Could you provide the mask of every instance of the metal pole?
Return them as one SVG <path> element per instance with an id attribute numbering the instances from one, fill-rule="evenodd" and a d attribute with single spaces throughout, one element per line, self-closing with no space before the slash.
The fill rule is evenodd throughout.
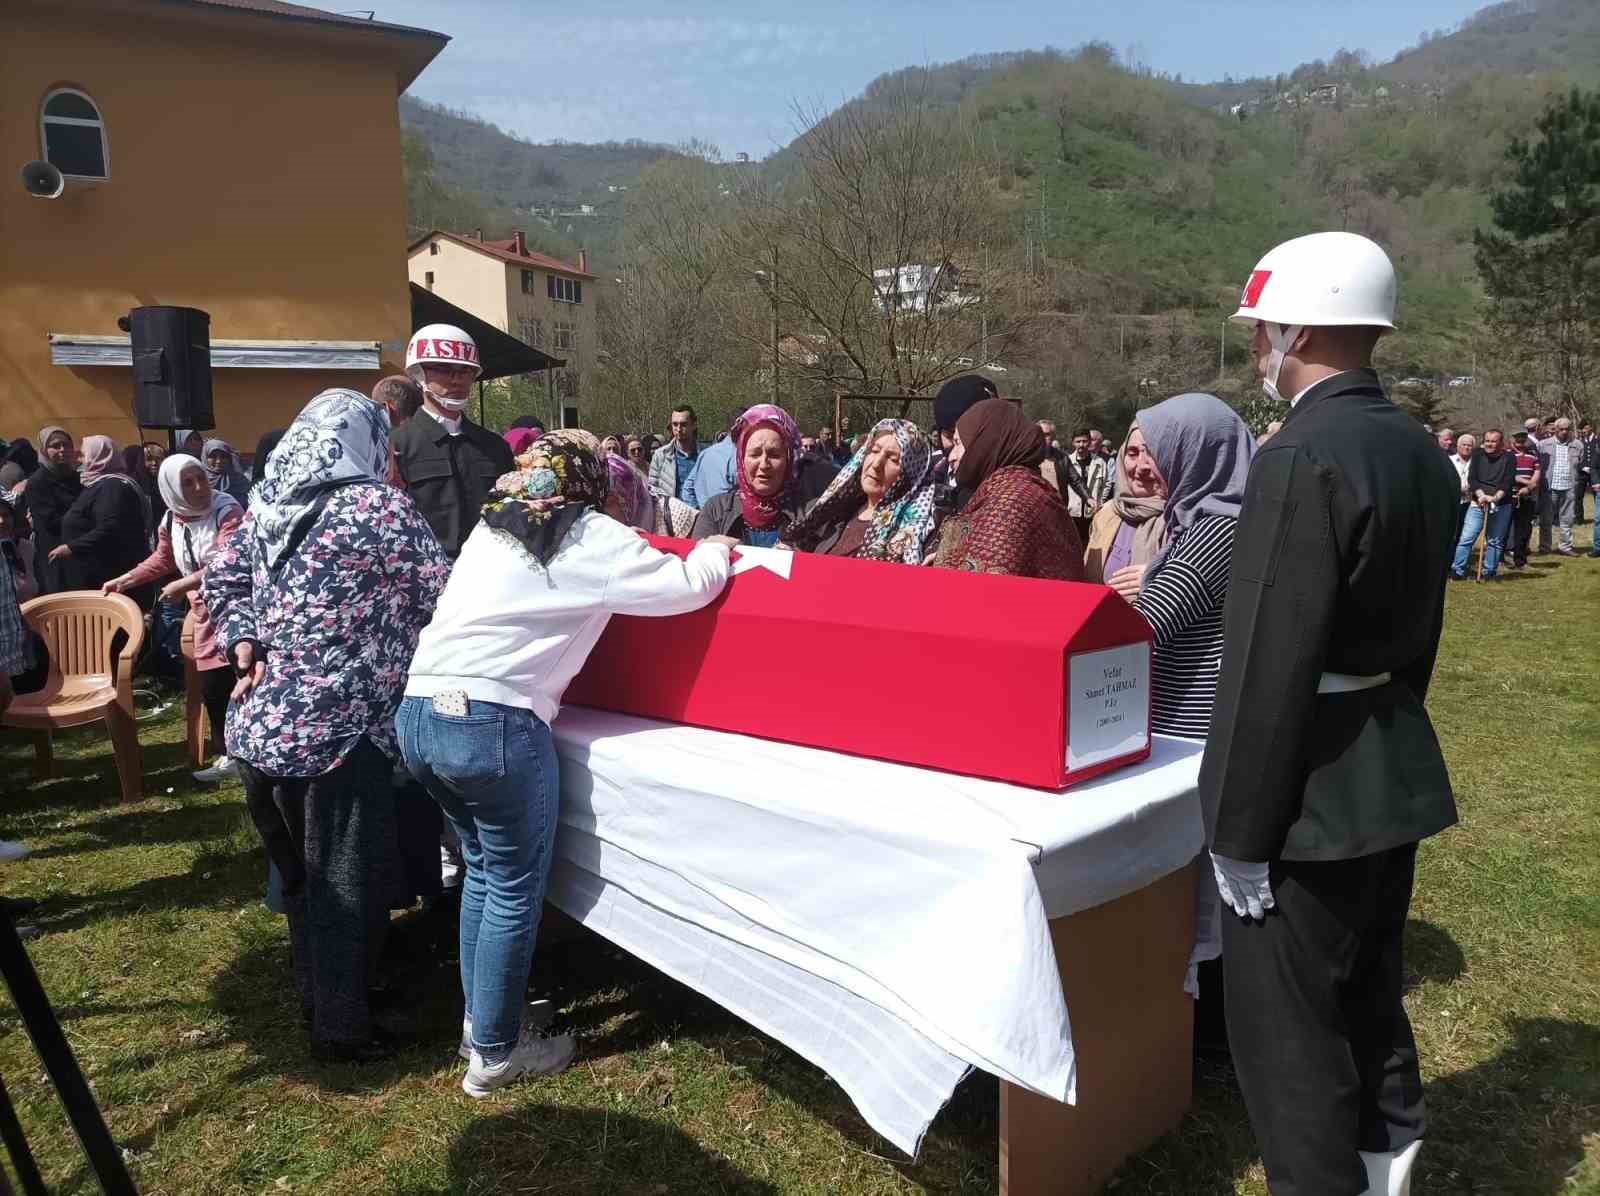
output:
<path id="1" fill-rule="evenodd" d="M 1224 321 L 1221 334 L 1219 338 L 1219 379 L 1223 378 L 1225 374 L 1225 359 L 1227 322 Z"/>
<path id="2" fill-rule="evenodd" d="M 136 1190 L 102 1116 L 98 1104 L 79 1067 L 9 914 L 0 913 L 0 971 L 35 1049 L 61 1101 L 105 1196 L 137 1196 Z"/>
<path id="3" fill-rule="evenodd" d="M 772 371 L 771 394 L 771 403 L 775 406 L 779 405 L 780 382 L 779 377 L 779 339 L 777 277 L 777 256 L 774 249 L 773 256 L 773 270 L 769 283 L 769 296 L 771 328 Z"/>

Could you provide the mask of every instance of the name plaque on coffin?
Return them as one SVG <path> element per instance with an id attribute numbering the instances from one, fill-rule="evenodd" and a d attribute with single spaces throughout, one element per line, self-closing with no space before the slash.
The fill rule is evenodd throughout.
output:
<path id="1" fill-rule="evenodd" d="M 1148 756 L 1152 637 L 1146 621 L 1119 596 L 1105 586 L 1009 577 L 765 549 L 735 549 L 734 576 L 723 595 L 701 611 L 665 618 L 614 616 L 565 696 L 563 702 L 1048 789 L 1060 789 Z M 693 541 L 646 536 L 655 547 L 684 556 Z"/>

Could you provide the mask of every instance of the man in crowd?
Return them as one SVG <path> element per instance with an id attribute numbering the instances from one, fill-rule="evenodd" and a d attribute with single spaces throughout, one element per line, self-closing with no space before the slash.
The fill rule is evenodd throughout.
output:
<path id="1" fill-rule="evenodd" d="M 713 498 L 737 486 L 736 442 L 731 435 L 723 434 L 713 444 L 700 450 L 689 484 L 692 499 L 683 499 L 692 506 L 703 507 Z M 678 412 L 672 418 L 677 421 Z"/>
<path id="2" fill-rule="evenodd" d="M 1437 434 L 1437 441 L 1442 451 L 1448 455 L 1454 451 L 1455 431 L 1447 427 L 1440 430 Z"/>
<path id="3" fill-rule="evenodd" d="M 1396 281 L 1383 249 L 1354 233 L 1325 233 L 1290 241 L 1268 254 L 1251 275 L 1234 318 L 1255 325 L 1251 345 L 1268 396 L 1289 403 L 1283 429 L 1255 456 L 1238 519 L 1217 702 L 1198 781 L 1223 911 L 1223 960 L 1230 1045 L 1241 1091 L 1263 1154 L 1269 1188 L 1279 1196 L 1387 1196 L 1405 1191 L 1426 1123 L 1417 1051 L 1403 1003 L 1402 939 L 1412 892 L 1417 842 L 1457 821 L 1449 778 L 1424 706 L 1442 627 L 1457 479 L 1434 439 L 1386 397 L 1370 361 L 1379 336 L 1392 327 Z"/>
<path id="4" fill-rule="evenodd" d="M 1468 481 L 1470 466 L 1477 444 L 1476 437 L 1469 433 L 1463 433 L 1455 439 L 1456 451 L 1449 459 L 1456 472 L 1459 485 L 1458 492 L 1459 499 L 1453 535 L 1451 541 L 1452 546 L 1459 541 L 1471 499 Z"/>
<path id="5" fill-rule="evenodd" d="M 412 418 L 392 435 L 396 472 L 452 562 L 479 518 L 480 510 L 497 478 L 515 467 L 506 440 L 469 420 L 465 415 L 471 384 L 481 371 L 476 346 L 469 334 L 453 325 L 434 324 L 416 331 L 407 346 L 406 374 L 422 390 L 422 418 Z"/>
<path id="6" fill-rule="evenodd" d="M 651 460 L 648 477 L 649 485 L 660 493 L 675 497 L 691 506 L 698 507 L 704 505 L 695 491 L 693 476 L 703 447 L 697 439 L 697 420 L 692 406 L 686 405 L 673 409 L 670 414 L 671 439 L 657 450 Z"/>
<path id="7" fill-rule="evenodd" d="M 1096 456 L 1107 459 L 1111 457 L 1111 446 L 1105 443 L 1103 433 L 1097 429 L 1090 429 L 1087 434 L 1089 438 L 1089 449 Z"/>
<path id="8" fill-rule="evenodd" d="M 1456 546 L 1451 575 L 1457 580 L 1464 580 L 1471 551 L 1480 532 L 1485 536 L 1485 544 L 1480 565 L 1480 578 L 1487 581 L 1495 578 L 1511 526 L 1513 513 L 1512 500 L 1516 490 L 1514 455 L 1504 451 L 1503 434 L 1498 428 L 1485 431 L 1482 447 L 1474 453 L 1468 472 L 1469 504 L 1461 533 Z"/>
<path id="9" fill-rule="evenodd" d="M 1514 511 L 1509 553 L 1512 568 L 1522 569 L 1527 566 L 1533 526 L 1538 511 L 1541 476 L 1539 455 L 1530 443 L 1526 429 L 1519 429 L 1513 433 L 1514 478 Z"/>
<path id="10" fill-rule="evenodd" d="M 1596 471 L 1595 455 L 1596 451 L 1596 439 L 1593 424 L 1586 420 L 1580 426 L 1577 438 L 1583 449 L 1582 465 L 1576 503 L 1576 523 L 1581 524 L 1586 522 L 1584 508 L 1585 496 L 1599 475 Z"/>
<path id="11" fill-rule="evenodd" d="M 1551 526 L 1554 522 L 1560 531 L 1555 551 L 1562 556 L 1577 556 L 1573 546 L 1572 528 L 1576 510 L 1576 495 L 1582 483 L 1581 473 L 1585 447 L 1573 437 L 1571 420 L 1562 416 L 1554 421 L 1552 435 L 1538 444 L 1537 448 L 1548 497 L 1541 509 L 1540 530 L 1540 552 L 1549 552 Z"/>
<path id="12" fill-rule="evenodd" d="M 393 434 L 421 409 L 423 402 L 422 389 L 406 375 L 391 375 L 381 380 L 374 388 L 370 397 L 387 410 L 391 424 L 391 438 L 389 452 L 389 467 L 387 480 L 390 485 L 405 488 L 396 463 Z"/>
<path id="13" fill-rule="evenodd" d="M 1060 446 L 1056 439 L 1056 428 L 1051 420 L 1038 420 L 1038 426 L 1045 439 L 1047 448 L 1059 452 Z"/>
<path id="14" fill-rule="evenodd" d="M 1065 467 L 1075 478 L 1080 485 L 1064 496 L 1069 512 L 1084 544 L 1088 543 L 1090 525 L 1098 509 L 1109 498 L 1108 464 L 1106 459 L 1091 451 L 1089 433 L 1086 428 L 1073 432 L 1071 440 L 1071 452 L 1065 459 Z"/>

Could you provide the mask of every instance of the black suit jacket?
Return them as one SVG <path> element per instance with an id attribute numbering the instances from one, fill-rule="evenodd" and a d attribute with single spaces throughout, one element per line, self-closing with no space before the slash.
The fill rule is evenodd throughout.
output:
<path id="1" fill-rule="evenodd" d="M 1429 433 L 1385 397 L 1375 373 L 1360 369 L 1328 378 L 1303 395 L 1252 465 L 1236 532 L 1218 696 L 1199 780 L 1211 844 L 1222 855 L 1250 861 L 1350 859 L 1419 840 L 1457 821 L 1443 756 L 1423 704 L 1438 648 L 1459 491 L 1457 475 Z M 1318 696 L 1318 680 L 1325 671 L 1366 676 L 1390 672 L 1389 684 L 1353 693 Z"/>
<path id="2" fill-rule="evenodd" d="M 463 418 L 460 435 L 452 438 L 441 423 L 421 410 L 394 433 L 393 442 L 397 468 L 411 498 L 425 518 L 448 556 L 454 561 L 480 516 L 481 508 L 498 477 L 516 468 L 511 450 L 503 438 Z"/>

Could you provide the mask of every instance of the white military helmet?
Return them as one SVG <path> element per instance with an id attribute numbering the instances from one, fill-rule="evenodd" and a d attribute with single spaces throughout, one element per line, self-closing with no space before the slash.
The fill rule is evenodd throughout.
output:
<path id="1" fill-rule="evenodd" d="M 1246 283 L 1234 321 L 1247 323 L 1260 322 L 1297 327 L 1367 326 L 1393 330 L 1396 299 L 1396 276 L 1391 260 L 1380 246 L 1366 237 L 1346 232 L 1328 232 L 1302 236 L 1279 245 L 1262 258 Z"/>
<path id="2" fill-rule="evenodd" d="M 417 364 L 432 363 L 470 366 L 477 373 L 481 374 L 482 370 L 475 341 L 468 333 L 456 326 L 441 323 L 424 326 L 413 334 L 407 346 L 405 364 L 407 371 Z"/>

